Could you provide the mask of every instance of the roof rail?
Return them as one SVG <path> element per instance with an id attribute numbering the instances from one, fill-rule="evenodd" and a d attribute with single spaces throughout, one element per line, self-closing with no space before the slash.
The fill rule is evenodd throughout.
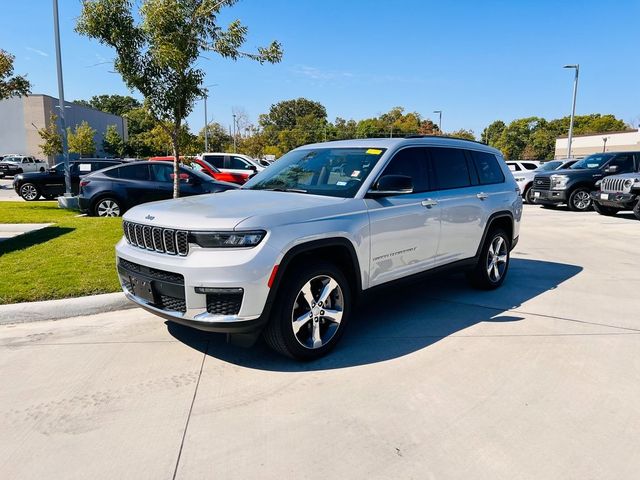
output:
<path id="1" fill-rule="evenodd" d="M 463 138 L 445 135 L 428 135 L 412 134 L 402 137 L 406 139 L 417 138 L 444 138 L 457 140 L 470 142 L 477 143 L 482 145 L 491 146 L 483 142 L 475 140 L 471 140 Z M 494 148 L 496 147 L 491 147 Z"/>

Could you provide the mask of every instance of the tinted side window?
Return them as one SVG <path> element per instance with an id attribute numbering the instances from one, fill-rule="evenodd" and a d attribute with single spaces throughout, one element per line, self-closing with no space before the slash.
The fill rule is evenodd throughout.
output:
<path id="1" fill-rule="evenodd" d="M 485 152 L 471 151 L 471 154 L 478 173 L 480 184 L 492 184 L 504 182 L 504 176 L 497 159 L 495 155 Z"/>
<path id="2" fill-rule="evenodd" d="M 622 173 L 623 172 L 629 172 L 633 171 L 634 167 L 633 160 L 633 154 L 626 154 L 617 156 L 610 162 L 608 166 L 618 166 L 618 172 Z"/>
<path id="3" fill-rule="evenodd" d="M 173 164 L 170 165 L 163 162 L 155 162 L 149 165 L 150 171 L 150 177 L 152 181 L 161 182 L 172 182 L 173 180 L 172 176 L 173 170 Z"/>
<path id="4" fill-rule="evenodd" d="M 521 164 L 525 167 L 526 170 L 535 170 L 538 166 L 535 164 L 526 162 L 526 163 Z"/>
<path id="5" fill-rule="evenodd" d="M 463 150 L 452 148 L 430 148 L 430 153 L 436 178 L 437 189 L 441 190 L 467 187 L 471 185 L 470 176 L 465 154 Z"/>
<path id="6" fill-rule="evenodd" d="M 231 156 L 230 159 L 230 164 L 229 168 L 232 169 L 250 169 L 250 166 L 247 161 L 239 157 Z"/>
<path id="7" fill-rule="evenodd" d="M 124 167 L 120 168 L 119 177 L 124 179 L 137 180 L 149 180 L 149 172 L 148 165 L 144 164 L 140 164 L 138 165 L 131 165 Z"/>
<path id="8" fill-rule="evenodd" d="M 385 169 L 382 175 L 403 175 L 411 177 L 413 181 L 414 192 L 421 192 L 429 190 L 428 177 L 428 169 L 426 152 L 424 148 L 414 147 L 401 150 L 397 152 Z"/>
<path id="9" fill-rule="evenodd" d="M 112 169 L 102 172 L 105 176 L 112 178 L 119 178 L 119 174 L 122 169 L 118 168 L 113 168 L 115 169 Z"/>
<path id="10" fill-rule="evenodd" d="M 220 155 L 205 155 L 204 154 L 203 159 L 217 168 L 224 168 L 224 156 Z"/>

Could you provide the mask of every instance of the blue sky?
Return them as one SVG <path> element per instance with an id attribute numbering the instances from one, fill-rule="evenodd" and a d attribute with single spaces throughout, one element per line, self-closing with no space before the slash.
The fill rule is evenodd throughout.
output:
<path id="1" fill-rule="evenodd" d="M 214 84 L 209 103 L 209 119 L 230 125 L 232 107 L 243 107 L 253 121 L 276 101 L 303 96 L 325 104 L 331 121 L 337 116 L 358 119 L 377 115 L 399 105 L 434 119 L 433 110 L 443 109 L 443 130 L 473 129 L 477 136 L 490 121 L 535 115 L 553 119 L 570 113 L 572 73 L 561 68 L 564 63 L 581 63 L 577 113 L 612 113 L 637 127 L 640 120 L 640 78 L 639 1 L 521 1 L 341 0 L 243 0 L 223 14 L 224 23 L 239 17 L 249 28 L 248 49 L 278 39 L 283 45 L 285 54 L 282 64 L 261 66 L 248 61 L 229 62 L 210 54 L 201 63 L 207 74 L 206 84 Z M 16 55 L 16 72 L 29 74 L 34 93 L 57 94 L 54 55 L 51 0 L 5 1 L 0 26 L 0 47 Z M 80 11 L 80 0 L 60 0 L 60 10 L 66 99 L 71 100 L 106 93 L 129 93 L 117 74 L 111 72 L 112 51 L 73 32 L 74 23 Z M 188 120 L 193 130 L 199 130 L 204 122 L 201 102 Z"/>

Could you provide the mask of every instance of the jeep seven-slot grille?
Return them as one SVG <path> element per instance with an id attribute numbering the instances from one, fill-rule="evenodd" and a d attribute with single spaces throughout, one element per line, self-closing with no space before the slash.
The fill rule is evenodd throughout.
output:
<path id="1" fill-rule="evenodd" d="M 629 179 L 625 178 L 605 178 L 602 180 L 601 191 L 606 192 L 620 193 L 624 192 L 625 188 L 624 187 L 624 183 Z"/>
<path id="2" fill-rule="evenodd" d="M 164 228 L 155 227 L 124 221 L 123 228 L 125 237 L 130 244 L 139 248 L 166 254 L 185 256 L 189 253 L 188 233 L 187 231 Z"/>
<path id="3" fill-rule="evenodd" d="M 550 190 L 551 182 L 550 177 L 541 177 L 537 176 L 534 178 L 533 187 L 534 189 L 545 190 Z"/>

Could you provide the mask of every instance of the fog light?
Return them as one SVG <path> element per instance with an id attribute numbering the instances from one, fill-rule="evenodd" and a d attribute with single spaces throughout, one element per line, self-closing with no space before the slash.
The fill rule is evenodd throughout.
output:
<path id="1" fill-rule="evenodd" d="M 195 292 L 201 294 L 243 294 L 243 288 L 228 288 L 206 287 L 195 287 Z"/>

